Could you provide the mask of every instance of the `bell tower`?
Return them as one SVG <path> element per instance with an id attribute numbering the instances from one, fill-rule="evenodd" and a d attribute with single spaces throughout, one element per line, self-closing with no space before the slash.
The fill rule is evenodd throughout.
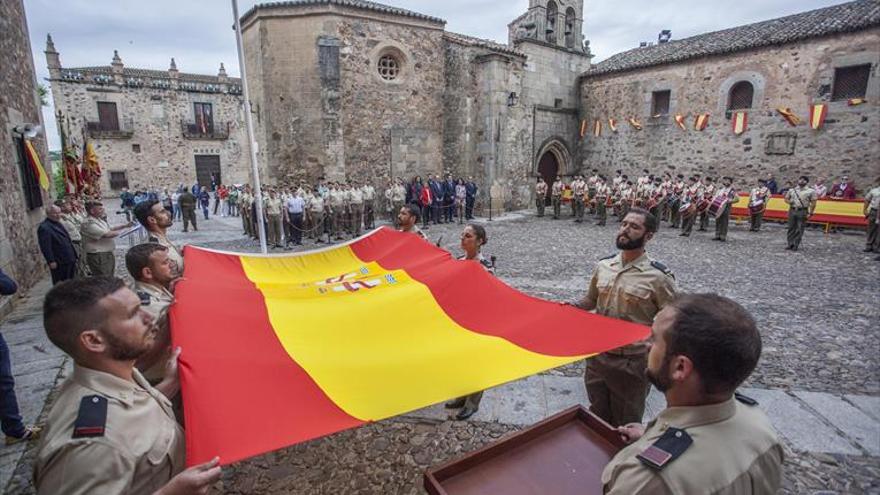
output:
<path id="1" fill-rule="evenodd" d="M 572 51 L 584 53 L 585 49 L 583 30 L 583 0 L 530 0 L 528 11 L 522 16 L 509 25 L 509 39 L 512 44 L 525 39 L 536 41 Z"/>

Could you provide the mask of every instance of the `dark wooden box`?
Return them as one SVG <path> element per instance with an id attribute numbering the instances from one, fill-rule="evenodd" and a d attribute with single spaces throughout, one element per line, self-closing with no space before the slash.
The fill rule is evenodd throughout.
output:
<path id="1" fill-rule="evenodd" d="M 606 423 L 581 406 L 575 406 L 542 421 L 524 430 L 508 436 L 460 458 L 427 470 L 424 476 L 424 486 L 430 495 L 549 495 L 585 495 L 602 493 L 601 474 L 607 463 L 624 445 L 617 432 Z"/>

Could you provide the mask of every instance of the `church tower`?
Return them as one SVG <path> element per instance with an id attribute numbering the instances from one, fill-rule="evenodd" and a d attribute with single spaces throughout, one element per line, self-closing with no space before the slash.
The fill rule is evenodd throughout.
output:
<path id="1" fill-rule="evenodd" d="M 527 12 L 512 22 L 509 26 L 509 41 L 511 45 L 515 45 L 524 40 L 528 40 L 545 44 L 576 52 L 588 53 L 588 45 L 585 46 L 583 32 L 583 0 L 530 0 L 529 8 Z"/>

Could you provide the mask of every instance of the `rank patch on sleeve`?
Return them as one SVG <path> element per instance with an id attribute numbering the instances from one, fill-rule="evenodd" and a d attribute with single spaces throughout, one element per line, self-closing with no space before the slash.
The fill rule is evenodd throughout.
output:
<path id="1" fill-rule="evenodd" d="M 692 438 L 683 430 L 675 428 L 669 428 L 655 443 L 648 447 L 637 456 L 640 461 L 647 466 L 656 470 L 660 470 L 669 463 L 674 460 L 690 447 L 693 442 Z"/>
<path id="2" fill-rule="evenodd" d="M 73 438 L 97 437 L 103 436 L 105 432 L 108 402 L 106 398 L 98 395 L 90 395 L 82 397 L 74 427 Z"/>

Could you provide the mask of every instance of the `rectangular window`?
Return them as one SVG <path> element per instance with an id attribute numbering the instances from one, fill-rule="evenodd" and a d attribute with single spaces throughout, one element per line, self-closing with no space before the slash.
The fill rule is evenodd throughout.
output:
<path id="1" fill-rule="evenodd" d="M 870 72 L 870 64 L 836 68 L 835 72 L 832 95 L 832 101 L 848 100 L 854 98 L 864 98 L 866 94 Z"/>
<path id="2" fill-rule="evenodd" d="M 563 100 L 558 98 L 554 100 L 554 107 L 557 108 L 562 108 L 563 104 Z"/>
<path id="3" fill-rule="evenodd" d="M 119 122 L 116 103 L 110 102 L 97 102 L 100 131 L 119 131 Z"/>
<path id="4" fill-rule="evenodd" d="M 119 190 L 123 188 L 128 188 L 128 183 L 127 176 L 125 171 L 110 171 L 110 186 L 112 190 Z"/>
<path id="5" fill-rule="evenodd" d="M 16 154 L 16 158 L 22 180 L 23 191 L 25 199 L 25 203 L 28 210 L 32 210 L 43 206 L 43 200 L 37 176 L 26 159 L 24 140 L 20 137 L 13 136 L 13 142 Z"/>
<path id="6" fill-rule="evenodd" d="M 671 95 L 671 90 L 665 90 L 663 91 L 656 91 L 652 93 L 652 106 L 651 115 L 655 117 L 660 116 L 664 116 L 669 114 Z"/>
<path id="7" fill-rule="evenodd" d="M 205 135 L 213 134 L 213 128 L 214 124 L 213 122 L 212 103 L 200 103 L 196 102 L 194 106 L 195 123 L 198 132 Z"/>
<path id="8" fill-rule="evenodd" d="M 135 153 L 140 153 L 141 151 L 141 145 L 139 144 L 132 144 L 132 152 Z"/>

